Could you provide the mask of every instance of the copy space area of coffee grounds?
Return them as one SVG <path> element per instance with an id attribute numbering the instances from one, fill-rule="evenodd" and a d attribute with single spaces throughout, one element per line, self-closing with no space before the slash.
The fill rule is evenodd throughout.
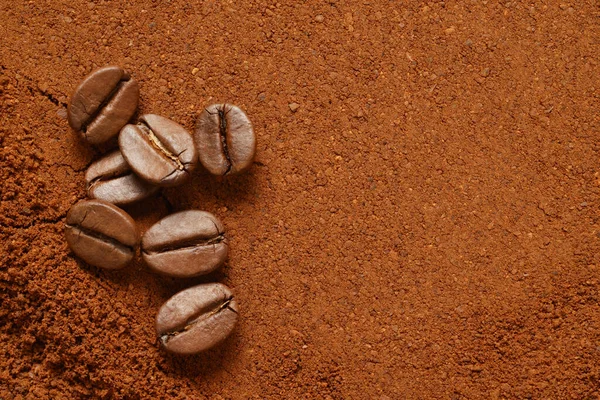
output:
<path id="1" fill-rule="evenodd" d="M 437 398 L 442 399 L 597 398 L 600 375 L 599 240 L 599 157 L 597 8 L 595 1 L 559 2 L 302 2 L 140 1 L 136 3 L 63 1 L 5 2 L 0 9 L 2 40 L 0 56 L 0 399 L 160 398 L 191 399 L 368 399 Z M 113 273 L 85 266 L 69 252 L 62 233 L 67 209 L 85 196 L 84 170 L 98 155 L 67 128 L 65 104 L 80 79 L 103 65 L 119 65 L 136 75 L 141 91 L 139 115 L 154 113 L 176 121 L 191 132 L 205 105 L 223 102 L 239 105 L 253 121 L 258 143 L 256 163 L 244 175 L 218 183 L 200 168 L 189 185 L 168 189 L 144 202 L 144 210 L 130 211 L 143 232 L 168 213 L 198 208 L 219 216 L 232 242 L 228 263 L 213 276 L 186 282 L 159 278 L 140 262 Z M 174 293 L 206 280 L 234 287 L 241 310 L 236 329 L 221 346 L 192 357 L 171 356 L 159 348 L 153 323 L 158 309 Z"/>

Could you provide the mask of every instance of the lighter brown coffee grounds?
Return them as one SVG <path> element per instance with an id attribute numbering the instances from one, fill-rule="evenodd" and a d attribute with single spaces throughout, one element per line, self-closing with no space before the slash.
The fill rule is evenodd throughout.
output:
<path id="1" fill-rule="evenodd" d="M 4 2 L 0 8 L 0 307 L 0 399 L 402 399 L 567 399 L 598 398 L 600 375 L 600 310 L 598 299 L 600 266 L 598 56 L 598 10 L 595 2 L 341 2 L 186 1 L 121 3 L 120 2 L 42 1 Z M 192 132 L 203 108 L 212 103 L 235 103 L 251 118 L 257 137 L 257 159 L 251 169 L 241 176 L 218 180 L 200 169 L 186 186 L 166 190 L 134 207 L 126 207 L 143 231 L 170 212 L 200 208 L 219 216 L 233 244 L 227 265 L 209 277 L 182 282 L 153 275 L 140 261 L 120 271 L 102 271 L 79 262 L 68 249 L 62 232 L 68 207 L 86 197 L 84 173 L 102 151 L 87 146 L 67 125 L 65 109 L 70 94 L 84 75 L 103 65 L 121 65 L 140 83 L 140 115 L 151 112 L 172 119 Z M 179 357 L 160 350 L 153 323 L 160 305 L 178 290 L 207 280 L 233 287 L 240 306 L 239 321 L 231 336 L 218 347 L 194 357 Z"/>

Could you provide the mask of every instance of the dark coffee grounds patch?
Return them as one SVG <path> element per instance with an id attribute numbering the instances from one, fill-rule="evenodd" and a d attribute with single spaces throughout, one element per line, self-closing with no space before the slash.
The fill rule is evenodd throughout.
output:
<path id="1" fill-rule="evenodd" d="M 400 398 L 597 398 L 600 375 L 599 240 L 599 202 L 597 8 L 592 0 L 567 3 L 469 2 L 391 3 L 296 2 L 284 3 L 207 1 L 197 4 L 175 0 L 168 2 L 26 2 L 1 7 L 0 90 L 0 399 L 120 398 L 244 399 L 257 398 L 395 399 Z M 221 181 L 197 171 L 189 183 L 125 208 L 140 224 L 142 232 L 169 212 L 203 208 L 223 221 L 232 247 L 227 265 L 212 275 L 183 282 L 151 275 L 140 261 L 121 271 L 102 271 L 79 262 L 68 250 L 62 230 L 67 208 L 85 196 L 84 170 L 101 152 L 86 145 L 68 127 L 65 107 L 70 93 L 89 71 L 104 65 L 122 65 L 140 84 L 140 114 L 155 112 L 192 129 L 205 106 L 225 102 L 239 105 L 253 122 L 258 143 L 256 164 L 245 174 Z M 197 357 L 177 357 L 160 350 L 153 322 L 161 303 L 181 289 L 212 280 L 234 287 L 240 310 L 238 325 L 224 344 Z"/>

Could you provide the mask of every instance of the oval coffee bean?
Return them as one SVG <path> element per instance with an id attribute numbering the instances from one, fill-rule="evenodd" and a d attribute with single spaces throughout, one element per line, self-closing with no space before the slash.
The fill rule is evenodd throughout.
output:
<path id="1" fill-rule="evenodd" d="M 117 135 L 133 115 L 138 105 L 139 89 L 137 82 L 125 71 L 121 68 L 116 66 L 110 66 L 96 70 L 85 78 L 75 91 L 68 106 L 68 122 L 73 129 L 78 132 L 90 143 L 97 144 L 104 142 Z"/>
<path id="2" fill-rule="evenodd" d="M 176 277 L 191 277 L 206 274 L 211 272 L 223 264 L 227 257 L 228 251 L 228 242 L 224 234 L 224 228 L 221 222 L 214 216 L 207 212 L 195 210 L 188 210 L 169 215 L 152 226 L 142 237 L 142 257 L 151 269 L 161 274 Z"/>
<path id="3" fill-rule="evenodd" d="M 186 180 L 197 163 L 197 153 L 190 133 L 180 125 L 166 118 L 157 115 L 147 114 L 141 117 L 137 125 L 126 125 L 122 130 L 119 136 L 119 145 L 123 156 L 134 172 L 143 179 L 158 186 L 175 186 Z"/>
<path id="4" fill-rule="evenodd" d="M 67 241 L 72 251 L 79 257 L 89 264 L 106 269 L 118 269 L 123 267 L 131 261 L 135 253 L 135 247 L 138 241 L 138 235 L 134 220 L 126 213 L 114 205 L 100 200 L 83 200 L 72 206 L 67 215 L 66 220 L 65 233 Z"/>
<path id="5" fill-rule="evenodd" d="M 156 320 L 156 328 L 158 337 L 163 346 L 169 351 L 181 354 L 195 354 L 214 346 L 225 339 L 232 331 L 236 323 L 238 315 L 238 306 L 230 289 L 223 284 L 215 283 L 210 283 L 191 287 L 176 294 L 172 297 L 159 309 Z"/>
<path id="6" fill-rule="evenodd" d="M 118 205 L 129 204 L 143 199 L 157 192 L 159 188 L 144 181 L 134 174 L 119 151 L 117 150 L 94 163 L 89 167 L 85 175 L 85 179 L 87 184 L 87 192 L 89 197 L 106 201 Z"/>
<path id="7" fill-rule="evenodd" d="M 199 117 L 194 137 L 198 151 L 200 162 L 209 172 L 215 175 L 231 175 L 239 173 L 249 168 L 253 163 L 256 147 L 256 141 L 252 125 L 244 112 L 236 106 L 228 104 L 214 104 L 205 109 Z"/>

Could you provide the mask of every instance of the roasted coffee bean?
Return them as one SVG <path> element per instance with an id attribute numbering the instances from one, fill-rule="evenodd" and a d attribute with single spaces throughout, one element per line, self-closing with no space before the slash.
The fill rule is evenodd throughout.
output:
<path id="1" fill-rule="evenodd" d="M 65 233 L 67 241 L 72 251 L 87 263 L 104 269 L 118 269 L 123 267 L 131 261 L 135 253 L 135 247 L 138 242 L 138 234 L 134 220 L 126 213 L 114 205 L 101 200 L 83 200 L 72 206 L 67 215 L 66 220 Z"/>
<path id="2" fill-rule="evenodd" d="M 215 175 L 231 175 L 239 173 L 249 168 L 253 163 L 256 147 L 256 141 L 252 125 L 245 113 L 236 106 L 228 104 L 214 104 L 204 110 L 198 120 L 194 138 L 198 151 L 200 162 L 209 172 Z"/>
<path id="3" fill-rule="evenodd" d="M 230 289 L 223 284 L 215 283 L 209 283 L 196 286 L 186 289 L 174 295 L 162 306 L 158 312 L 156 320 L 156 328 L 158 337 L 162 345 L 169 351 L 181 354 L 195 354 L 210 348 L 222 341 L 230 334 L 236 323 L 238 315 L 238 306 Z"/>
<path id="4" fill-rule="evenodd" d="M 96 70 L 85 78 L 75 91 L 68 106 L 68 121 L 71 127 L 82 135 L 89 143 L 96 144 L 104 142 L 117 135 L 133 115 L 138 105 L 139 89 L 137 82 L 125 71 L 119 67 L 110 66 Z"/>
<path id="5" fill-rule="evenodd" d="M 85 175 L 85 179 L 87 184 L 87 192 L 89 197 L 106 201 L 118 205 L 129 204 L 143 199 L 157 192 L 159 188 L 141 179 L 134 174 L 120 152 L 117 150 L 94 163 L 89 167 Z"/>
<path id="6" fill-rule="evenodd" d="M 190 277 L 206 274 L 211 272 L 223 264 L 227 257 L 228 251 L 228 242 L 225 237 L 222 223 L 214 216 L 207 212 L 195 210 L 188 210 L 169 215 L 152 226 L 143 236 L 141 245 L 143 258 L 152 270 L 162 274 L 175 277 Z"/>
<path id="7" fill-rule="evenodd" d="M 155 185 L 168 187 L 180 184 L 187 179 L 197 163 L 197 155 L 191 134 L 179 124 L 166 118 L 157 115 L 147 114 L 141 117 L 137 125 L 126 125 L 122 130 L 119 136 L 119 145 L 123 156 L 134 172 L 143 179 Z"/>

